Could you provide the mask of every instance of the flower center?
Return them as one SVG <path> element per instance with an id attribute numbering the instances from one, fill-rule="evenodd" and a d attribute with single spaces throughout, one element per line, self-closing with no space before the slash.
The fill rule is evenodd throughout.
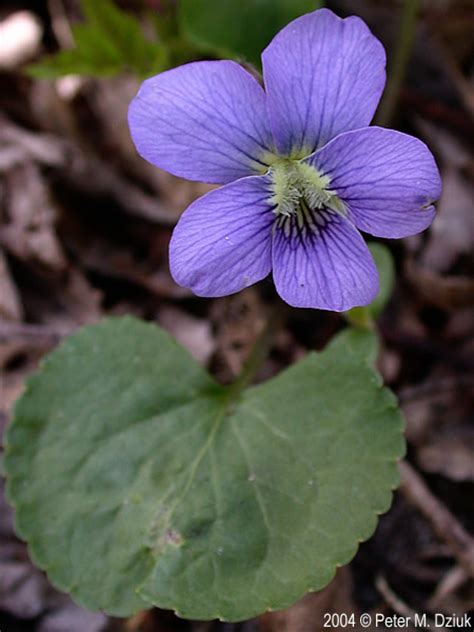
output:
<path id="1" fill-rule="evenodd" d="M 323 226 L 329 221 L 331 212 L 344 214 L 344 205 L 334 191 L 330 189 L 330 177 L 320 173 L 317 169 L 306 163 L 285 158 L 275 161 L 270 168 L 270 174 L 273 186 L 273 195 L 270 200 L 273 207 L 273 211 L 277 217 L 277 226 L 282 227 L 288 234 L 294 226 L 299 232 L 308 230 L 317 231 L 318 226 Z"/>

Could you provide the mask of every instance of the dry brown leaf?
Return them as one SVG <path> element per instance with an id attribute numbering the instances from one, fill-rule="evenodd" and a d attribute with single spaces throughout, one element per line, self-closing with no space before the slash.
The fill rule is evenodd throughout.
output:
<path id="1" fill-rule="evenodd" d="M 308 594 L 291 607 L 283 611 L 266 613 L 260 617 L 261 627 L 261 632 L 318 632 L 323 629 L 336 631 L 340 630 L 340 626 L 323 627 L 325 620 L 323 616 L 327 613 L 344 613 L 356 616 L 357 607 L 352 598 L 352 579 L 349 567 L 344 567 L 339 569 L 334 579 L 327 587 L 320 591 Z"/>
<path id="2" fill-rule="evenodd" d="M 474 279 L 467 276 L 449 276 L 440 274 L 416 264 L 411 260 L 407 260 L 405 267 L 405 273 L 407 278 L 426 302 L 448 310 L 468 307 L 474 305 Z"/>
<path id="3" fill-rule="evenodd" d="M 251 287 L 238 294 L 214 301 L 211 308 L 211 321 L 215 324 L 217 343 L 217 362 L 219 366 L 220 379 L 225 382 L 232 380 L 237 376 L 255 341 L 265 324 L 265 311 L 258 292 L 255 287 Z M 224 366 L 220 366 L 222 362 Z"/>
<path id="4" fill-rule="evenodd" d="M 8 320 L 17 321 L 21 320 L 23 314 L 23 310 L 19 293 L 10 273 L 5 255 L 2 249 L 0 247 L 0 319 L 4 319 Z"/>
<path id="5" fill-rule="evenodd" d="M 467 427 L 466 429 L 465 436 L 454 436 L 436 437 L 430 442 L 420 447 L 417 453 L 417 462 L 424 471 L 443 475 L 452 480 L 457 481 L 474 482 L 474 431 Z"/>
<path id="6" fill-rule="evenodd" d="M 66 266 L 66 259 L 55 232 L 56 211 L 47 186 L 38 167 L 33 162 L 27 162 L 7 173 L 5 177 L 5 197 L 6 211 L 1 234 L 2 245 L 17 258 L 28 263 L 39 264 L 45 268 L 58 272 L 63 271 Z"/>
<path id="7" fill-rule="evenodd" d="M 191 354 L 200 364 L 205 365 L 208 361 L 215 349 L 215 343 L 212 333 L 209 321 L 205 319 L 192 316 L 181 309 L 169 306 L 164 306 L 159 310 L 158 317 L 158 321 L 182 346 L 188 350 Z"/>

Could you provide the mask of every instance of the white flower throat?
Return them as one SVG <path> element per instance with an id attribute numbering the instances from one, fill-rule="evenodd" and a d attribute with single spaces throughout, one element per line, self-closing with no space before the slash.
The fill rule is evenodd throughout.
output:
<path id="1" fill-rule="evenodd" d="M 272 179 L 273 194 L 270 200 L 274 213 L 277 217 L 277 225 L 284 229 L 285 233 L 290 234 L 294 228 L 300 233 L 305 233 L 308 229 L 313 232 L 330 221 L 331 213 L 344 214 L 344 205 L 334 191 L 330 189 L 330 177 L 320 173 L 313 167 L 306 163 L 285 158 L 279 159 L 272 164 L 269 172 Z"/>

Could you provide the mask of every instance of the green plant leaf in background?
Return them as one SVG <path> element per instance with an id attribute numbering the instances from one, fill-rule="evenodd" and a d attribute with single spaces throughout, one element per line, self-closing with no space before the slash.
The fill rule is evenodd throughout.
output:
<path id="1" fill-rule="evenodd" d="M 324 3 L 319 0 L 241 0 L 237 2 L 232 0 L 180 0 L 180 18 L 183 32 L 196 46 L 224 57 L 228 56 L 242 58 L 260 67 L 260 53 L 279 30 L 295 18 L 303 14 L 320 8 Z"/>
<path id="2" fill-rule="evenodd" d="M 269 381 L 240 393 L 219 385 L 161 329 L 126 316 L 85 328 L 62 343 L 28 382 L 6 436 L 7 495 L 15 507 L 17 532 L 28 542 L 33 560 L 47 572 L 52 582 L 88 608 L 125 616 L 150 604 L 175 609 L 183 618 L 243 620 L 269 609 L 285 608 L 310 590 L 318 590 L 329 582 L 338 566 L 351 561 L 359 542 L 373 534 L 378 514 L 389 509 L 393 488 L 399 483 L 396 462 L 404 453 L 403 422 L 393 397 L 371 365 L 374 334 L 346 329 L 321 353 L 313 353 Z"/>
<path id="3" fill-rule="evenodd" d="M 395 280 L 395 268 L 392 254 L 388 248 L 382 244 L 374 242 L 368 244 L 371 253 L 375 261 L 379 275 L 380 290 L 377 296 L 371 304 L 369 308 L 376 319 L 383 310 L 390 299 L 393 291 Z"/>
<path id="4" fill-rule="evenodd" d="M 390 299 L 392 294 L 395 281 L 395 268 L 393 258 L 389 249 L 382 244 L 376 242 L 372 242 L 367 245 L 373 257 L 379 274 L 379 283 L 380 287 L 379 292 L 370 305 L 362 307 L 356 307 L 349 310 L 344 314 L 347 320 L 356 327 L 364 329 L 369 329 L 373 327 L 373 321 L 378 318 Z"/>
<path id="5" fill-rule="evenodd" d="M 167 55 L 164 45 L 160 42 L 147 40 L 137 19 L 119 8 L 110 0 L 80 0 L 86 23 L 72 26 L 76 48 L 64 50 L 28 67 L 28 74 L 38 78 L 54 78 L 67 74 L 75 74 L 95 76 L 109 76 L 128 71 L 143 77 L 159 72 L 165 68 Z"/>

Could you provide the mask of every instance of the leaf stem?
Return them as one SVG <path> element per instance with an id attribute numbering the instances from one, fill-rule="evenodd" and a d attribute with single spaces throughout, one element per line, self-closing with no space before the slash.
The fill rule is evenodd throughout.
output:
<path id="1" fill-rule="evenodd" d="M 348 323 L 357 329 L 367 331 L 371 331 L 375 330 L 375 323 L 369 307 L 365 306 L 366 307 L 355 307 L 343 313 L 343 315 Z"/>
<path id="2" fill-rule="evenodd" d="M 229 386 L 229 396 L 232 399 L 239 395 L 253 379 L 265 361 L 271 348 L 275 333 L 282 321 L 285 310 L 278 308 L 274 308 L 271 312 L 264 327 L 258 336 L 253 346 L 249 355 L 243 365 L 240 373 L 234 382 Z"/>
<path id="3" fill-rule="evenodd" d="M 408 62 L 411 54 L 415 32 L 417 18 L 420 6 L 420 0 L 405 0 L 405 3 L 395 53 L 392 62 L 387 85 L 384 96 L 378 110 L 375 121 L 377 125 L 386 126 L 391 120 L 397 104 L 400 90 L 404 79 Z"/>

